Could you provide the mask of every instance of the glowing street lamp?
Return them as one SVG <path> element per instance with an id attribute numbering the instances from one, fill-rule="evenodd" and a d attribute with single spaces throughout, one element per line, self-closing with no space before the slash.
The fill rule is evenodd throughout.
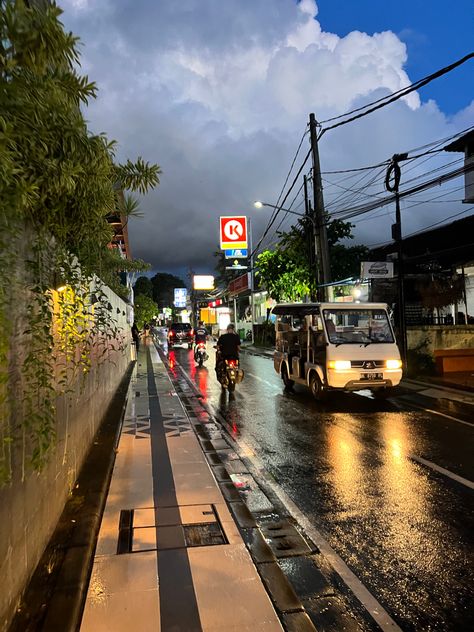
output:
<path id="1" fill-rule="evenodd" d="M 314 225 L 315 221 L 314 218 L 310 214 L 304 213 L 299 213 L 295 211 L 288 209 L 283 208 L 277 205 L 272 204 L 264 202 L 258 200 L 254 202 L 254 207 L 259 209 L 264 206 L 269 207 L 274 209 L 278 209 L 286 213 L 289 213 L 297 216 L 301 218 L 307 218 L 311 220 Z"/>

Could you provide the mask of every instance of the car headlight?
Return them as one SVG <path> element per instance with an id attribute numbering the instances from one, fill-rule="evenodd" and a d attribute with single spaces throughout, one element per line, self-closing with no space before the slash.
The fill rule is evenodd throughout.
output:
<path id="1" fill-rule="evenodd" d="M 334 360 L 328 362 L 328 367 L 331 369 L 335 369 L 336 371 L 340 371 L 349 370 L 351 367 L 351 362 L 346 360 Z"/>
<path id="2" fill-rule="evenodd" d="M 402 367 L 402 363 L 401 360 L 397 359 L 391 359 L 386 361 L 386 368 L 389 369 L 399 369 Z"/>

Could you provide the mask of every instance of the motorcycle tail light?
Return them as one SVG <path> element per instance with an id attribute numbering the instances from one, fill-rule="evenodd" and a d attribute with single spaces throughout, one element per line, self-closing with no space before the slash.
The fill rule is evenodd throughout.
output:
<path id="1" fill-rule="evenodd" d="M 237 363 L 236 360 L 228 360 L 227 362 L 229 367 L 236 367 Z"/>
<path id="2" fill-rule="evenodd" d="M 194 335 L 194 331 L 192 328 L 190 331 L 190 335 L 193 336 Z"/>
<path id="3" fill-rule="evenodd" d="M 173 337 L 175 335 L 173 331 L 170 331 L 169 333 L 169 337 Z"/>

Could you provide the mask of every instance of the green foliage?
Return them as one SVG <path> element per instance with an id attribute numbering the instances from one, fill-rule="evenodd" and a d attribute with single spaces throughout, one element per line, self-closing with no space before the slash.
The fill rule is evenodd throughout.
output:
<path id="1" fill-rule="evenodd" d="M 266 288 L 272 298 L 277 301 L 301 301 L 305 295 L 309 293 L 308 274 L 308 270 L 297 262 L 288 251 L 281 249 L 277 249 L 273 251 L 266 250 L 257 257 L 256 268 L 257 266 L 256 275 L 262 286 Z"/>
<path id="2" fill-rule="evenodd" d="M 342 244 L 334 244 L 330 249 L 330 256 L 332 277 L 335 281 L 350 278 L 360 278 L 361 262 L 367 259 L 369 250 L 366 246 L 361 245 L 355 246 L 346 246 Z"/>
<path id="3" fill-rule="evenodd" d="M 78 61 L 77 38 L 64 31 L 58 18 L 62 10 L 46 2 L 45 8 L 27 7 L 19 0 L 2 2 L 4 9 L 0 18 L 0 38 L 2 45 L 0 60 L 0 163 L 2 167 L 2 203 L 7 203 L 10 212 L 28 219 L 44 228 L 63 246 L 78 257 L 84 271 L 88 273 L 100 273 L 117 263 L 108 247 L 112 234 L 107 218 L 112 212 L 137 211 L 129 201 L 121 210 L 118 192 L 122 189 L 129 189 L 143 193 L 159 183 L 160 167 L 146 163 L 139 157 L 134 164 L 129 160 L 121 166 L 114 163 L 114 142 L 109 142 L 104 134 L 90 135 L 79 106 L 96 96 L 96 85 L 78 74 L 73 65 Z"/>
<path id="4" fill-rule="evenodd" d="M 135 321 L 139 329 L 142 329 L 145 323 L 150 323 L 153 319 L 157 317 L 159 311 L 158 306 L 152 299 L 147 296 L 139 294 L 135 296 Z"/>
<path id="5" fill-rule="evenodd" d="M 139 276 L 134 286 L 134 290 L 135 296 L 140 295 L 145 296 L 151 299 L 153 298 L 153 285 L 150 279 L 144 276 Z"/>
<path id="6" fill-rule="evenodd" d="M 174 288 L 182 288 L 186 287 L 186 283 L 180 278 L 167 273 L 161 273 L 159 272 L 152 277 L 151 282 L 153 286 L 153 300 L 157 303 L 160 308 L 173 306 L 174 298 Z"/>
<path id="7" fill-rule="evenodd" d="M 313 246 L 312 224 L 303 218 L 288 231 L 279 234 L 280 240 L 274 251 L 265 251 L 257 257 L 256 266 L 256 274 L 262 284 L 269 292 L 271 297 L 278 301 L 300 301 L 307 295 L 316 296 L 316 275 L 312 256 Z M 352 238 L 352 224 L 338 220 L 333 220 L 328 224 L 327 231 L 332 276 L 335 280 L 358 276 L 360 272 L 360 262 L 366 256 L 368 249 L 364 246 L 356 246 L 348 247 L 338 243 L 342 239 Z"/>
<path id="8" fill-rule="evenodd" d="M 160 167 L 140 159 L 116 165 L 114 153 L 115 145 L 102 134 L 90 134 L 80 108 L 96 95 L 96 85 L 76 71 L 79 59 L 77 38 L 64 30 L 59 18 L 61 11 L 53 2 L 27 3 L 22 0 L 0 0 L 0 441 L 0 482 L 5 482 L 11 474 L 10 447 L 18 427 L 22 436 L 24 460 L 38 470 L 42 467 L 53 444 L 55 429 L 55 402 L 58 395 L 69 392 L 75 382 L 89 372 L 92 354 L 100 361 L 105 360 L 111 347 L 119 348 L 123 341 L 111 312 L 111 306 L 95 275 L 117 292 L 122 292 L 117 272 L 127 270 L 145 270 L 146 263 L 126 261 L 108 246 L 113 233 L 107 219 L 110 214 L 136 216 L 139 208 L 133 198 L 122 197 L 121 190 L 128 189 L 142 194 L 159 183 Z M 20 309 L 14 301 L 25 293 L 24 327 L 21 331 L 11 317 Z M 23 278 L 17 278 L 13 262 L 17 261 L 20 246 L 29 260 Z M 58 271 L 68 289 L 56 300 L 51 291 Z M 25 248 L 22 236 L 26 228 L 33 230 L 29 245 Z M 15 334 L 21 336 L 22 345 L 16 350 Z M 91 307 L 90 286 L 96 287 Z"/>

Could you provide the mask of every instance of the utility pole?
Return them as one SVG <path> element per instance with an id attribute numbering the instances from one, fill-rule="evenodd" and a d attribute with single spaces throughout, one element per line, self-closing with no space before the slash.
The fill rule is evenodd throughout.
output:
<path id="1" fill-rule="evenodd" d="M 394 154 L 386 174 L 385 183 L 387 190 L 395 194 L 396 214 L 396 222 L 392 226 L 392 237 L 396 243 L 397 247 L 397 261 L 398 309 L 399 341 L 400 353 L 404 368 L 407 368 L 407 336 L 405 306 L 404 283 L 403 239 L 402 239 L 399 188 L 401 173 L 399 162 L 407 159 L 408 153 L 402 154 Z M 393 185 L 390 181 L 393 173 Z"/>
<path id="2" fill-rule="evenodd" d="M 249 259 L 250 271 L 250 296 L 251 318 L 251 340 L 252 346 L 255 342 L 254 335 L 254 311 L 255 313 L 254 304 L 254 265 L 253 248 L 252 229 L 251 218 L 248 218 L 248 225 L 249 247 L 250 255 Z"/>
<path id="3" fill-rule="evenodd" d="M 316 254 L 317 252 L 317 247 L 314 217 L 312 207 L 308 195 L 307 176 L 304 174 L 304 188 L 305 210 L 305 214 L 308 223 L 305 226 L 308 236 L 308 255 L 309 267 L 312 273 L 314 270 L 314 279 L 317 285 L 318 283 L 318 266 Z M 314 290 L 312 285 L 311 290 L 311 295 L 310 297 L 311 301 L 315 301 L 317 297 L 315 295 Z"/>
<path id="4" fill-rule="evenodd" d="M 318 299 L 322 301 L 326 300 L 327 294 L 327 288 L 321 286 L 330 282 L 331 278 L 328 246 L 321 175 L 317 134 L 317 125 L 314 113 L 311 113 L 309 117 L 311 150 L 312 151 L 313 171 L 313 196 L 314 216 L 313 229 L 317 246 L 315 254 L 318 265 L 318 273 L 317 277 L 318 289 Z"/>

